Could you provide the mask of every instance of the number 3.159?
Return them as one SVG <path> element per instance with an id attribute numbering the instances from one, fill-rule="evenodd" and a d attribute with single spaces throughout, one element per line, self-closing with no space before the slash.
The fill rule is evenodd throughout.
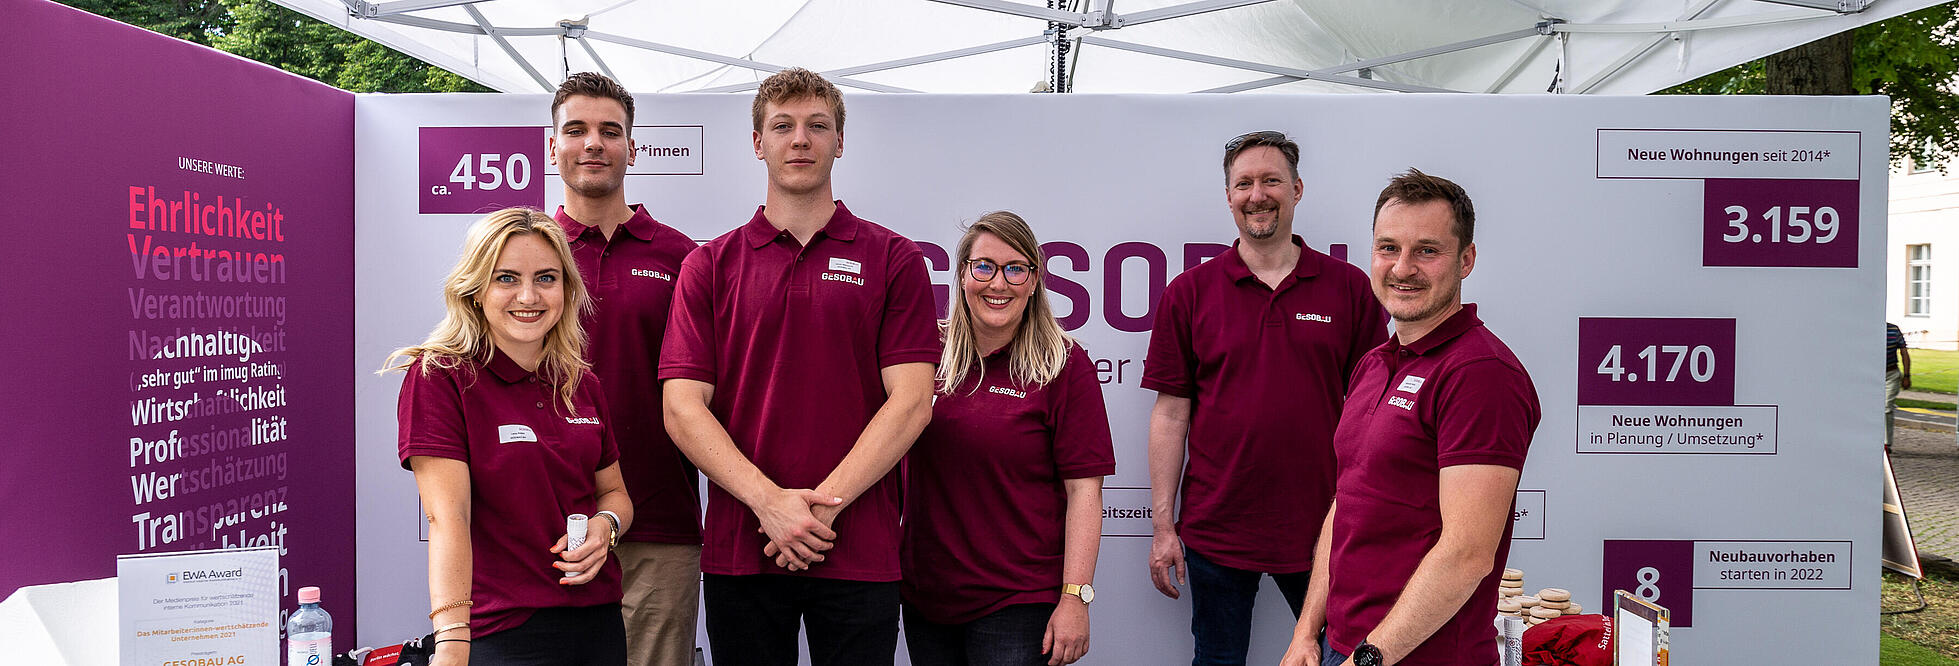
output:
<path id="1" fill-rule="evenodd" d="M 1731 243 L 1747 241 L 1752 242 L 1798 243 L 1811 242 L 1819 244 L 1829 243 L 1836 238 L 1839 230 L 1839 214 L 1833 207 L 1825 206 L 1821 207 L 1793 206 L 1785 208 L 1781 206 L 1770 207 L 1759 216 L 1766 224 L 1766 238 L 1761 231 L 1751 233 L 1748 223 L 1751 214 L 1744 206 L 1732 205 L 1724 209 L 1729 216 L 1728 223 L 1729 232 L 1723 235 L 1721 240 Z"/>
<path id="2" fill-rule="evenodd" d="M 492 191 L 506 186 L 514 191 L 527 189 L 531 176 L 531 166 L 527 156 L 522 153 L 515 153 L 505 156 L 492 153 L 479 154 L 463 154 L 450 174 L 449 181 L 460 185 L 463 190 L 480 189 L 486 191 Z"/>

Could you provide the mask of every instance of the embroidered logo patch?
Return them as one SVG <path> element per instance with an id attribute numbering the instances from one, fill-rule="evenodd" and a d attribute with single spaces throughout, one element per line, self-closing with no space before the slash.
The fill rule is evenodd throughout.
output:
<path id="1" fill-rule="evenodd" d="M 656 270 L 642 269 L 632 269 L 630 274 L 640 277 L 650 277 L 671 282 L 673 279 L 673 275 Z"/>
<path id="2" fill-rule="evenodd" d="M 1327 315 L 1319 314 L 1297 313 L 1295 319 L 1301 321 L 1309 321 L 1325 323 L 1332 323 L 1332 319 Z"/>

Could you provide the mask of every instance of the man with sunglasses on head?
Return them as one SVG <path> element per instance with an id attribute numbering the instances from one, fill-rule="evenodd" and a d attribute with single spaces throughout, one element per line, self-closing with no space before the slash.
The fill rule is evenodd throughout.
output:
<path id="1" fill-rule="evenodd" d="M 1191 587 L 1195 665 L 1244 664 L 1249 647 L 1252 610 L 1262 575 L 1271 575 L 1297 618 L 1309 583 L 1314 545 L 1334 493 L 1335 466 L 1332 440 L 1349 374 L 1361 357 L 1386 339 L 1386 316 L 1361 269 L 1313 250 L 1293 230 L 1294 211 L 1304 192 L 1298 173 L 1299 146 L 1278 131 L 1260 131 L 1234 137 L 1224 148 L 1227 204 L 1239 233 L 1231 249 L 1175 278 L 1164 292 L 1151 338 L 1142 387 L 1159 392 L 1150 417 L 1149 456 L 1154 532 L 1149 565 L 1153 583 L 1166 597 L 1179 598 L 1178 584 Z"/>

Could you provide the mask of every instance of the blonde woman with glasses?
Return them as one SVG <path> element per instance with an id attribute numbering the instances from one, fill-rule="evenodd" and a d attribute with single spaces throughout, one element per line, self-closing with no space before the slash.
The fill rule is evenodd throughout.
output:
<path id="1" fill-rule="evenodd" d="M 1088 609 L 1100 535 L 1102 477 L 1115 472 L 1111 436 L 1099 384 L 1087 352 L 1065 333 L 1051 312 L 1042 273 L 1044 257 L 1029 224 L 1012 212 L 998 211 L 981 217 L 965 231 L 956 248 L 959 290 L 944 324 L 932 420 L 909 452 L 902 559 L 904 636 L 914 666 L 1069 664 L 1081 658 L 1089 648 Z"/>

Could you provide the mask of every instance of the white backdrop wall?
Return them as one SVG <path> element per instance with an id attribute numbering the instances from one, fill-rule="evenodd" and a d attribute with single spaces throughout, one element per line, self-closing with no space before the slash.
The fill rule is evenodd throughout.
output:
<path id="1" fill-rule="evenodd" d="M 1221 143 L 1244 130 L 1283 129 L 1302 143 L 1305 192 L 1295 227 L 1316 249 L 1342 243 L 1364 268 L 1373 199 L 1389 175 L 1412 166 L 1461 182 L 1477 203 L 1479 260 L 1463 294 L 1530 369 L 1545 409 L 1524 473 L 1511 565 L 1527 570 L 1527 588 L 1565 587 L 1596 613 L 1610 575 L 1630 581 L 1677 610 L 1672 646 L 1682 663 L 1864 663 L 1876 659 L 1880 378 L 1875 339 L 1881 317 L 1887 104 L 1879 98 L 1633 98 L 1429 96 L 992 96 L 852 94 L 835 192 L 861 216 L 949 250 L 963 222 L 1002 207 L 1024 214 L 1045 241 L 1074 244 L 1076 260 L 1050 259 L 1059 314 L 1083 321 L 1074 332 L 1110 370 L 1103 379 L 1119 460 L 1105 500 L 1113 511 L 1147 508 L 1146 427 L 1152 393 L 1138 387 L 1155 292 L 1193 256 L 1207 256 L 1235 236 L 1222 191 Z M 428 195 L 465 151 L 509 168 L 507 147 L 461 148 L 429 127 L 531 127 L 515 141 L 532 169 L 532 193 L 500 192 L 486 200 L 557 207 L 560 184 L 543 172 L 548 95 L 361 96 L 357 105 L 357 316 L 360 633 L 369 644 L 426 631 L 425 557 L 412 478 L 395 463 L 395 378 L 371 374 L 389 350 L 421 339 L 441 314 L 437 287 L 474 215 L 421 213 L 476 194 Z M 764 172 L 751 151 L 748 95 L 639 97 L 636 138 L 667 151 L 635 169 L 692 174 L 628 176 L 628 198 L 696 239 L 710 239 L 745 221 L 764 195 Z M 1148 519 L 1105 520 L 1089 663 L 1181 663 L 1189 652 L 1188 603 L 1159 596 L 1147 578 Z M 1819 208 L 1837 191 L 1835 245 L 1808 257 L 1785 236 L 1726 243 L 1725 204 Z M 1647 373 L 1641 347 L 1705 343 L 1720 369 L 1693 365 L 1634 398 L 1593 396 L 1588 402 L 1689 407 L 1588 407 L 1580 424 L 1579 383 L 1616 391 L 1599 345 L 1624 343 L 1619 373 Z M 1609 416 L 1741 414 L 1752 446 L 1677 443 L 1681 428 L 1612 426 Z M 1269 582 L 1257 608 L 1252 660 L 1271 664 L 1284 649 L 1292 619 Z M 1731 319 L 1707 325 L 1634 322 L 1621 337 L 1579 345 L 1580 317 Z M 1778 161 L 1633 160 L 1624 142 L 1662 152 L 1727 145 Z M 1787 188 L 1746 180 L 1704 215 L 1704 178 L 1815 179 Z M 1626 445 L 1591 438 L 1591 431 L 1661 435 L 1663 443 Z M 1742 133 L 1623 133 L 1613 129 L 1784 130 Z M 1749 263 L 1846 265 L 1838 268 L 1714 266 Z M 938 261 L 930 275 L 942 290 L 954 276 Z M 1759 206 L 1747 213 L 1754 233 L 1766 233 Z M 1797 567 L 1734 560 L 1804 561 Z"/>

